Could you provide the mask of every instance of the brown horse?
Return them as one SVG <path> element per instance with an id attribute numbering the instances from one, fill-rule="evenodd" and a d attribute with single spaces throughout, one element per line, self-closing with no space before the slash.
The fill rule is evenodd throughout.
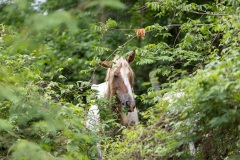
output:
<path id="1" fill-rule="evenodd" d="M 138 116 L 134 98 L 133 93 L 133 89 L 134 75 L 133 71 L 130 66 L 130 63 L 134 61 L 135 55 L 135 51 L 133 51 L 126 59 L 118 56 L 115 57 L 113 61 L 109 62 L 110 61 L 104 61 L 99 64 L 107 69 L 108 67 L 106 78 L 106 82 L 97 85 L 93 84 L 90 88 L 98 91 L 97 96 L 99 98 L 103 98 L 106 94 L 108 101 L 112 101 L 113 97 L 117 97 L 116 98 L 115 102 L 112 107 L 112 110 L 116 112 L 120 121 L 120 124 L 127 126 L 131 125 L 133 123 L 138 124 Z M 99 109 L 97 105 L 92 105 L 89 110 L 86 121 L 86 127 L 91 130 L 95 132 L 99 132 L 100 120 Z M 97 147 L 97 156 L 99 159 L 103 159 L 102 154 L 100 147 Z M 125 106 L 129 114 L 126 115 L 123 111 Z"/>
<path id="2" fill-rule="evenodd" d="M 114 111 L 118 114 L 121 125 L 128 126 L 132 123 L 137 123 L 138 121 L 138 117 L 133 94 L 133 90 L 134 74 L 132 68 L 130 67 L 130 63 L 134 62 L 135 56 L 135 51 L 133 51 L 126 59 L 118 56 L 115 57 L 113 61 L 109 62 L 110 61 L 104 61 L 100 63 L 100 65 L 106 68 L 108 68 L 106 78 L 107 86 L 106 91 L 107 99 L 111 101 L 113 97 L 116 97 L 115 103 L 112 107 L 113 111 Z M 128 112 L 128 116 L 123 112 L 124 108 L 125 106 Z"/>

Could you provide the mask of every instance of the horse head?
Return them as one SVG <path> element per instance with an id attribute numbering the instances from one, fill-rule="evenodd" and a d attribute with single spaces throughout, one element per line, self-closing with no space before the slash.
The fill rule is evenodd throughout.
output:
<path id="1" fill-rule="evenodd" d="M 104 61 L 100 63 L 100 65 L 108 69 L 106 78 L 106 82 L 107 80 L 109 84 L 109 96 L 116 96 L 118 101 L 125 107 L 127 108 L 128 112 L 132 112 L 134 110 L 135 106 L 135 102 L 133 94 L 133 90 L 134 74 L 130 66 L 130 62 L 131 64 L 134 60 L 135 56 L 135 51 L 133 51 L 126 59 L 121 57 L 115 57 L 113 61 Z"/>

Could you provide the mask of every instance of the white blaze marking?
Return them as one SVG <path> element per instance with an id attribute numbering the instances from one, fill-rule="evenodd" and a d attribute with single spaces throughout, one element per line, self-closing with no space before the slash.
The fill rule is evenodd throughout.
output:
<path id="1" fill-rule="evenodd" d="M 128 76 L 127 76 L 129 72 L 130 71 L 126 68 L 123 68 L 123 66 L 120 70 L 120 72 L 122 76 L 125 86 L 127 87 L 128 93 L 132 99 L 133 100 L 134 100 L 132 92 L 131 86 L 129 82 Z"/>

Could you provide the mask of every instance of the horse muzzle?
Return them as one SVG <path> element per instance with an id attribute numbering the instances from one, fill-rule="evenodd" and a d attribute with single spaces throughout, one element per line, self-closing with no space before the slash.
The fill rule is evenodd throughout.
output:
<path id="1" fill-rule="evenodd" d="M 128 94 L 117 94 L 118 96 L 119 101 L 121 102 L 123 106 L 127 109 L 128 112 L 133 112 L 136 105 L 134 99 Z"/>

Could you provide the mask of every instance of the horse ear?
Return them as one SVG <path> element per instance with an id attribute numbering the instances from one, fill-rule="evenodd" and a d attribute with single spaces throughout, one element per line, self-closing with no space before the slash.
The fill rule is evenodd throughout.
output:
<path id="1" fill-rule="evenodd" d="M 102 67 L 107 68 L 111 68 L 113 64 L 113 62 L 105 61 L 99 63 Z"/>
<path id="2" fill-rule="evenodd" d="M 136 53 L 135 50 L 125 59 L 127 60 L 129 64 L 133 62 L 135 58 Z"/>

